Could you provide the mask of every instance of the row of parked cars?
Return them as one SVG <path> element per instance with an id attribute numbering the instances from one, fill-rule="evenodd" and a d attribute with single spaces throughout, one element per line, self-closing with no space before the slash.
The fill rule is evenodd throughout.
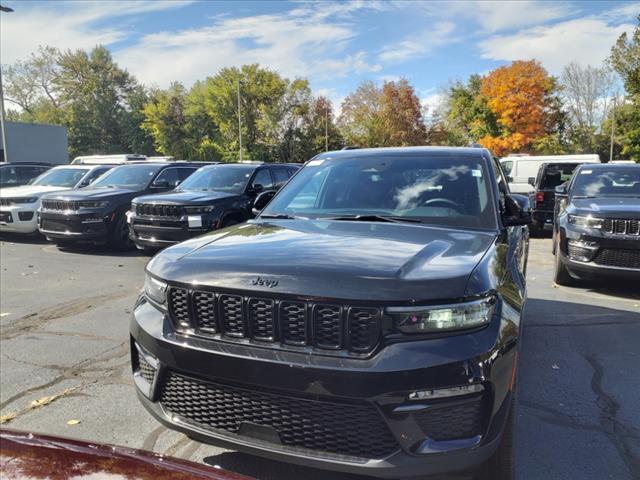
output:
<path id="1" fill-rule="evenodd" d="M 514 430 L 518 389 L 518 357 L 525 301 L 531 197 L 510 191 L 508 175 L 487 149 L 477 148 L 415 147 L 324 152 L 303 165 L 243 164 L 135 163 L 111 169 L 85 188 L 39 196 L 36 216 L 40 231 L 56 242 L 108 241 L 122 248 L 130 239 L 141 248 L 166 247 L 146 265 L 144 289 L 135 304 L 130 325 L 131 365 L 139 401 L 159 422 L 190 437 L 269 458 L 330 470 L 388 478 L 402 478 L 475 472 L 485 479 L 514 479 Z M 558 260 L 571 278 L 590 268 L 640 277 L 638 263 L 617 265 L 618 260 L 637 262 L 640 257 L 640 165 L 583 164 L 556 191 L 554 241 Z"/>
<path id="2" fill-rule="evenodd" d="M 539 235 L 546 230 L 552 234 L 555 259 L 554 282 L 563 285 L 575 285 L 580 279 L 591 279 L 604 276 L 635 277 L 640 268 L 640 165 L 629 161 L 617 161 L 601 165 L 598 155 L 572 155 L 568 156 L 538 157 L 521 156 L 504 158 L 500 161 L 507 174 L 511 189 L 529 194 L 532 212 L 531 235 Z"/>
<path id="3" fill-rule="evenodd" d="M 253 216 L 252 209 L 257 196 L 264 204 L 295 172 L 300 165 L 247 163 L 229 164 L 205 164 L 194 162 L 163 162 L 133 161 L 123 165 L 68 165 L 51 168 L 28 185 L 11 188 L 3 188 L 0 192 L 0 231 L 27 233 L 39 232 L 55 243 L 67 246 L 80 242 L 106 243 L 117 249 L 127 249 L 134 245 L 143 250 L 156 250 L 205 232 L 243 222 Z"/>

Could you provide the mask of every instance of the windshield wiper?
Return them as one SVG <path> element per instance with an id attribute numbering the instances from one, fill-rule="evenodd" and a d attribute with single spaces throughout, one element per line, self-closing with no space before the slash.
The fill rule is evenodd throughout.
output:
<path id="1" fill-rule="evenodd" d="M 295 219 L 298 218 L 287 214 L 262 214 L 258 217 L 260 218 L 273 219 Z"/>
<path id="2" fill-rule="evenodd" d="M 378 222 L 401 223 L 422 223 L 422 221 L 418 219 L 406 217 L 389 216 L 377 215 L 349 215 L 345 216 L 329 217 L 320 218 L 324 220 L 347 221 L 359 221 Z"/>

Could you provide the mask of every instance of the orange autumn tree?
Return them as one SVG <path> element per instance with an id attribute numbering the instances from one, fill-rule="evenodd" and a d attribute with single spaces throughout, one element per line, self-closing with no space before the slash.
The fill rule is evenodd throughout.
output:
<path id="1" fill-rule="evenodd" d="M 530 152 L 535 141 L 545 136 L 550 114 L 550 104 L 555 86 L 555 81 L 536 60 L 529 61 L 516 61 L 509 65 L 494 70 L 482 79 L 480 92 L 487 100 L 487 104 L 496 117 L 501 133 L 497 136 L 488 135 L 481 138 L 479 142 L 498 156 L 517 151 Z"/>

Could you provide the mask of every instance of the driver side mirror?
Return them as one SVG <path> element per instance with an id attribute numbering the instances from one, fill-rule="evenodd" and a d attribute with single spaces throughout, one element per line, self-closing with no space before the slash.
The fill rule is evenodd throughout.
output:
<path id="1" fill-rule="evenodd" d="M 567 196 L 568 194 L 568 182 L 566 182 L 562 184 L 555 187 L 555 195 L 558 196 Z"/>
<path id="2" fill-rule="evenodd" d="M 267 191 L 259 194 L 256 198 L 253 205 L 252 212 L 254 215 L 258 215 L 266 206 L 276 193 L 273 191 Z"/>
<path id="3" fill-rule="evenodd" d="M 505 196 L 505 212 L 503 218 L 504 226 L 517 226 L 532 224 L 532 218 L 529 198 L 525 195 L 512 194 Z"/>
<path id="4" fill-rule="evenodd" d="M 248 193 L 257 194 L 258 194 L 263 191 L 263 185 L 259 184 L 254 184 L 248 189 Z"/>
<path id="5" fill-rule="evenodd" d="M 509 175 L 506 176 L 507 183 L 513 183 L 513 177 Z"/>
<path id="6" fill-rule="evenodd" d="M 155 181 L 151 184 L 151 188 L 160 190 L 161 189 L 167 189 L 171 188 L 168 181 L 166 180 L 158 180 L 160 181 Z"/>
<path id="7" fill-rule="evenodd" d="M 528 184 L 532 185 L 530 186 L 535 186 L 535 177 L 528 177 Z"/>

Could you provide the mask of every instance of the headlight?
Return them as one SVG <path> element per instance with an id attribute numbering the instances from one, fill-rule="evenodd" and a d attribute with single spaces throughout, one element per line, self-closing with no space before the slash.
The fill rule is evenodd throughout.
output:
<path id="1" fill-rule="evenodd" d="M 403 333 L 428 333 L 476 328 L 488 324 L 491 320 L 495 307 L 495 297 L 491 296 L 481 299 L 457 304 L 414 307 L 390 307 L 385 310 L 393 318 L 395 327 Z"/>
<path id="2" fill-rule="evenodd" d="M 580 227 L 587 228 L 601 229 L 603 227 L 604 219 L 591 217 L 592 216 L 586 216 L 568 215 L 568 222 L 573 225 Z"/>
<path id="3" fill-rule="evenodd" d="M 81 208 L 102 208 L 107 206 L 108 205 L 108 201 L 82 201 L 78 203 Z"/>
<path id="4" fill-rule="evenodd" d="M 27 204 L 34 203 L 38 201 L 38 197 L 25 197 L 21 198 L 13 198 L 12 200 L 14 204 Z"/>
<path id="5" fill-rule="evenodd" d="M 209 205 L 205 205 L 207 206 L 186 206 L 184 211 L 188 214 L 199 214 L 208 213 L 212 212 L 215 208 L 216 207 Z"/>
<path id="6" fill-rule="evenodd" d="M 144 292 L 148 299 L 160 306 L 166 306 L 166 298 L 167 284 L 148 275 L 145 276 Z"/>

